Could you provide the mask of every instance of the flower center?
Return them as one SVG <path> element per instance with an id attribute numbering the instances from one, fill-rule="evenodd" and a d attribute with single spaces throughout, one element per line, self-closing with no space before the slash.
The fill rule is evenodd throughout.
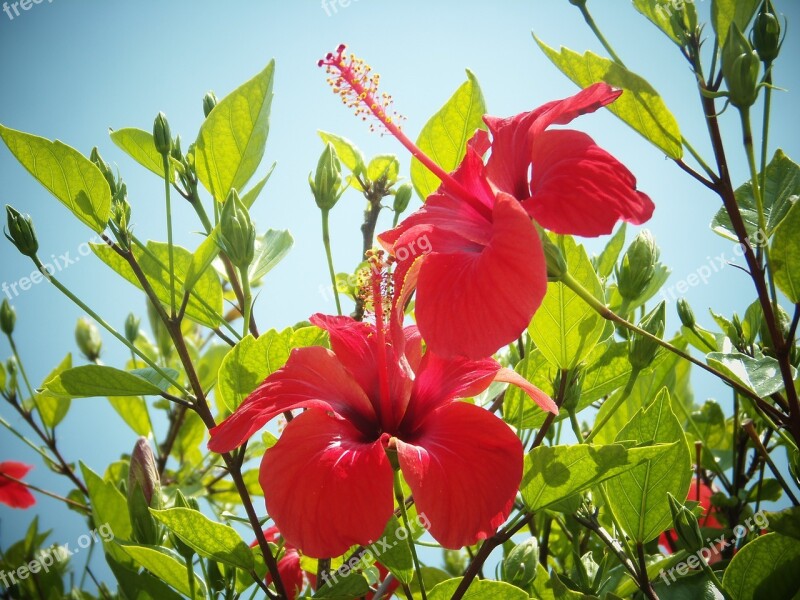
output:
<path id="1" fill-rule="evenodd" d="M 369 252 L 368 260 L 370 266 L 369 295 L 375 320 L 375 342 L 379 387 L 379 394 L 378 405 L 379 417 L 384 427 L 395 422 L 389 377 L 389 372 L 387 356 L 390 342 L 387 338 L 386 317 L 391 315 L 391 305 L 390 300 L 392 296 L 391 283 L 383 256 L 383 250 Z"/>

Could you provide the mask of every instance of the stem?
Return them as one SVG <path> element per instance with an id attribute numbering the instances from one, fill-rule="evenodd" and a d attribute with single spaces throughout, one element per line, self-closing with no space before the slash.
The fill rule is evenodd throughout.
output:
<path id="1" fill-rule="evenodd" d="M 706 173 L 712 182 L 716 182 L 718 179 L 717 175 L 706 162 L 693 146 L 689 142 L 685 137 L 682 137 L 682 143 L 696 161 Z"/>
<path id="2" fill-rule="evenodd" d="M 633 368 L 622 393 L 614 399 L 612 404 L 608 411 L 599 422 L 596 422 L 590 433 L 585 439 L 585 443 L 590 443 L 603 426 L 613 417 L 617 409 L 628 397 L 632 391 L 634 385 L 640 373 L 639 369 Z"/>
<path id="3" fill-rule="evenodd" d="M 415 570 L 418 578 L 421 596 L 422 600 L 427 600 L 423 577 L 421 567 L 416 550 L 412 531 L 409 522 L 402 486 L 399 468 L 394 471 L 394 493 L 399 506 L 402 521 L 407 534 L 407 541 L 413 560 Z"/>
<path id="4" fill-rule="evenodd" d="M 322 222 L 322 232 L 323 242 L 325 249 L 331 283 L 338 315 L 342 316 L 342 311 L 338 291 L 335 272 L 330 243 L 329 226 L 329 210 L 325 209 L 321 210 Z"/>
<path id="5" fill-rule="evenodd" d="M 639 586 L 641 590 L 645 595 L 645 596 L 651 600 L 659 600 L 653 589 L 647 572 L 647 566 L 644 551 L 644 547 L 642 542 L 637 542 L 637 551 L 639 562 L 639 572 L 640 570 Z"/>
<path id="6" fill-rule="evenodd" d="M 751 440 L 756 450 L 762 457 L 774 475 L 789 498 L 792 502 L 794 506 L 799 506 L 800 504 L 783 477 L 764 446 L 756 431 L 752 420 L 748 419 L 743 422 L 742 426 Z"/>
<path id="7" fill-rule="evenodd" d="M 247 336 L 252 312 L 252 299 L 251 288 L 247 271 L 247 268 L 240 268 L 239 271 L 243 289 L 243 331 L 242 336 L 243 338 Z"/>
<path id="8" fill-rule="evenodd" d="M 189 595 L 190 599 L 194 600 L 195 596 L 195 575 L 192 566 L 192 559 L 191 555 L 189 555 L 184 557 L 187 574 L 189 585 Z"/>
<path id="9" fill-rule="evenodd" d="M 41 413 L 36 399 L 36 395 L 31 385 L 22 361 L 13 338 L 12 334 L 7 334 L 7 338 L 9 342 L 15 362 L 18 367 L 30 396 L 31 401 L 39 414 L 41 419 Z M 47 425 L 42 421 L 42 425 L 45 431 L 50 438 L 51 433 L 48 429 Z"/>
<path id="10" fill-rule="evenodd" d="M 174 252 L 173 237 L 170 184 L 170 167 L 168 154 L 162 154 L 164 173 L 166 204 L 166 218 L 167 224 L 169 273 L 170 289 L 170 304 L 171 310 L 170 315 L 175 318 L 176 314 L 175 282 L 174 261 Z"/>
<path id="11" fill-rule="evenodd" d="M 595 23 L 585 3 L 577 5 L 585 21 L 602 45 L 615 62 L 624 67 L 625 65 L 607 41 Z"/>
<path id="12" fill-rule="evenodd" d="M 14 427 L 0 415 L 0 424 L 8 430 L 12 434 L 19 439 L 33 450 L 37 452 L 44 460 L 53 465 L 57 465 L 57 461 L 51 457 L 31 440 L 28 439 L 14 428 Z"/>

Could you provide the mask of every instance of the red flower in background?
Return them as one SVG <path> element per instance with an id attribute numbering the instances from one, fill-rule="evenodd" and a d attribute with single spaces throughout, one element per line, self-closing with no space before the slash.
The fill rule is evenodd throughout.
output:
<path id="1" fill-rule="evenodd" d="M 622 164 L 596 145 L 588 135 L 572 130 L 548 130 L 551 125 L 568 123 L 576 117 L 613 102 L 621 92 L 599 83 L 569 98 L 546 104 L 536 110 L 505 119 L 484 117 L 493 137 L 480 130 L 472 139 L 461 165 L 450 175 L 428 157 L 398 128 L 390 115 L 389 96 L 378 94 L 378 79 L 360 59 L 345 56 L 343 45 L 319 63 L 327 68 L 333 88 L 361 117 L 370 112 L 418 159 L 442 181 L 440 188 L 427 199 L 425 206 L 406 219 L 400 226 L 379 236 L 380 243 L 394 255 L 423 262 L 419 275 L 416 317 L 421 332 L 432 351 L 445 356 L 486 357 L 517 338 L 527 326 L 546 292 L 546 264 L 538 234 L 530 218 L 558 233 L 595 236 L 611 232 L 618 219 L 641 224 L 654 212 L 649 197 L 635 190 L 635 178 Z M 413 248 L 427 247 L 431 251 L 421 258 Z M 491 148 L 491 154 L 485 166 L 482 158 Z"/>
<path id="2" fill-rule="evenodd" d="M 429 533 L 446 548 L 460 548 L 492 535 L 508 516 L 521 479 L 523 451 L 519 439 L 503 421 L 478 406 L 456 400 L 480 394 L 493 381 L 509 381 L 521 387 L 544 409 L 558 411 L 551 399 L 516 374 L 492 360 L 445 359 L 431 353 L 422 354 L 422 342 L 415 327 L 402 328 L 403 308 L 417 274 L 415 269 L 395 272 L 396 289 L 389 327 L 384 322 L 381 275 L 373 272 L 372 285 L 375 325 L 346 317 L 313 316 L 310 321 L 329 332 L 333 352 L 321 347 L 296 348 L 283 368 L 268 377 L 227 420 L 211 430 L 210 450 L 223 453 L 238 447 L 272 418 L 288 410 L 307 408 L 287 425 L 277 444 L 265 452 L 259 472 L 267 509 L 287 542 L 312 557 L 338 556 L 354 545 L 368 545 L 379 539 L 394 509 L 393 470 L 387 451 L 395 455 L 419 511 L 430 523 Z"/>
<path id="3" fill-rule="evenodd" d="M 9 477 L 20 480 L 31 470 L 32 466 L 14 461 L 5 461 L 0 464 L 0 502 L 14 508 L 27 508 L 35 504 L 35 498 L 25 486 L 8 478 Z"/>
<path id="4" fill-rule="evenodd" d="M 280 578 L 286 590 L 288 596 L 288 600 L 295 600 L 305 587 L 307 577 L 312 587 L 315 587 L 316 578 L 314 573 L 304 572 L 301 566 L 300 555 L 296 547 L 284 542 L 284 554 L 278 562 L 278 570 Z M 263 532 L 267 541 L 277 544 L 281 542 L 281 534 L 277 527 L 273 526 L 264 530 Z M 267 573 L 266 580 L 268 584 L 272 582 L 271 574 Z M 251 543 L 251 547 L 256 547 L 258 544 L 257 540 Z"/>

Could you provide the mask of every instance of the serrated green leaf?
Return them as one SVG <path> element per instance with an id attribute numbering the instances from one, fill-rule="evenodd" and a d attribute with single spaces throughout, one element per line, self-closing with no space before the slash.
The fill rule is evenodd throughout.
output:
<path id="1" fill-rule="evenodd" d="M 762 0 L 712 0 L 711 5 L 711 19 L 714 30 L 716 32 L 718 41 L 720 48 L 723 48 L 731 24 L 735 23 L 741 31 L 745 31 L 748 24 Z"/>
<path id="2" fill-rule="evenodd" d="M 112 141 L 129 156 L 139 164 L 157 175 L 163 179 L 164 175 L 163 157 L 155 148 L 152 133 L 136 128 L 123 128 L 118 130 L 109 129 L 109 135 Z M 170 168 L 170 182 L 174 181 L 175 170 Z"/>
<path id="3" fill-rule="evenodd" d="M 139 565 L 143 567 L 153 575 L 179 592 L 190 597 L 192 589 L 189 584 L 186 567 L 182 558 L 173 551 L 162 547 L 120 544 L 119 548 Z M 194 589 L 194 598 L 203 599 L 206 595 L 204 582 L 192 571 L 191 576 L 195 578 Z"/>
<path id="4" fill-rule="evenodd" d="M 463 596 L 463 600 L 528 600 L 530 596 L 522 590 L 508 583 L 498 581 L 477 579 L 472 582 Z M 462 578 L 455 578 L 440 583 L 433 587 L 427 595 L 429 600 L 449 600 L 453 595 L 461 582 Z"/>
<path id="5" fill-rule="evenodd" d="M 544 300 L 531 321 L 528 331 L 531 338 L 545 358 L 560 369 L 572 369 L 582 362 L 591 352 L 599 341 L 605 329 L 605 320 L 591 307 L 573 291 L 561 282 L 549 282 Z M 583 247 L 576 244 L 571 237 L 558 236 L 556 241 L 565 259 L 571 275 L 598 300 L 603 301 L 603 290 L 599 280 Z"/>
<path id="6" fill-rule="evenodd" d="M 599 445 L 579 444 L 571 446 L 539 446 L 525 456 L 524 472 L 520 489 L 525 503 L 529 510 L 534 511 L 549 506 L 574 494 L 594 486 L 603 481 L 617 476 L 670 449 L 670 445 L 627 447 L 622 444 Z"/>
<path id="7" fill-rule="evenodd" d="M 680 159 L 683 154 L 681 133 L 677 121 L 655 89 L 645 80 L 617 63 L 588 51 L 582 55 L 562 47 L 560 53 L 545 44 L 534 36 L 536 42 L 548 58 L 569 78 L 580 87 L 585 88 L 595 83 L 602 81 L 614 87 L 624 90 L 623 94 L 607 108 L 646 139 L 662 150 L 671 158 Z"/>
<path id="8" fill-rule="evenodd" d="M 467 79 L 436 114 L 425 124 L 417 140 L 417 146 L 437 163 L 446 173 L 456 169 L 466 152 L 467 143 L 477 129 L 486 128 L 482 118 L 486 111 L 485 103 L 478 81 L 472 72 L 467 69 Z M 439 187 L 440 180 L 415 158 L 411 165 L 411 179 L 415 189 L 423 201 Z"/>
<path id="9" fill-rule="evenodd" d="M 60 201 L 79 219 L 94 231 L 101 233 L 105 229 L 110 215 L 111 201 L 111 192 L 107 182 L 97 166 L 75 149 L 57 140 L 53 141 L 0 125 L 0 137 L 20 163 L 32 176 Z"/>
<path id="10" fill-rule="evenodd" d="M 198 511 L 186 508 L 172 508 L 164 510 L 150 510 L 154 517 L 172 531 L 186 544 L 202 556 L 238 568 L 248 571 L 253 569 L 254 565 L 252 553 L 249 547 L 234 529 L 228 526 L 213 522 Z"/>
<path id="11" fill-rule="evenodd" d="M 36 394 L 36 405 L 43 423 L 48 427 L 53 428 L 57 426 L 67 414 L 71 404 L 71 397 L 58 394 Z M 69 353 L 62 361 L 44 380 L 39 389 L 45 389 L 48 383 L 56 379 L 65 371 L 72 368 L 72 357 Z"/>
<path id="12" fill-rule="evenodd" d="M 110 396 L 108 399 L 109 403 L 129 427 L 138 435 L 148 437 L 152 431 L 152 426 L 147 405 L 143 398 L 134 396 L 128 397 Z"/>
<path id="13" fill-rule="evenodd" d="M 63 371 L 55 378 L 46 384 L 45 390 L 50 390 L 59 395 L 63 392 L 74 398 L 83 397 L 160 395 L 161 390 L 150 382 L 143 378 L 131 373 L 107 366 L 91 364 L 77 367 Z"/>
<path id="14" fill-rule="evenodd" d="M 753 358 L 738 352 L 725 353 L 714 352 L 707 355 L 707 363 L 743 385 L 754 392 L 760 397 L 764 398 L 785 388 L 778 362 L 773 357 L 765 356 L 758 358 Z M 796 370 L 791 366 L 792 378 L 796 378 Z"/>
<path id="15" fill-rule="evenodd" d="M 800 229 L 800 203 L 795 203 L 776 231 L 773 242 L 770 256 L 775 282 L 778 287 L 792 303 L 797 304 L 800 300 L 800 237 L 798 233 Z"/>
<path id="16" fill-rule="evenodd" d="M 275 64 L 273 59 L 264 70 L 220 101 L 201 126 L 195 147 L 195 162 L 198 179 L 218 202 L 223 202 L 231 189 L 242 190 L 255 172 L 263 157 L 269 130 L 269 118 L 272 99 L 273 79 Z"/>
<path id="17" fill-rule="evenodd" d="M 779 149 L 765 169 L 765 188 L 763 192 L 763 205 L 766 230 L 766 237 L 771 237 L 780 224 L 800 197 L 800 167 Z M 759 235 L 759 219 L 751 182 L 747 181 L 735 191 L 735 196 L 747 233 L 752 245 L 762 244 L 766 241 L 763 234 Z M 723 206 L 716 214 L 711 223 L 711 227 L 714 232 L 730 240 L 739 242 L 727 212 Z"/>
<path id="18" fill-rule="evenodd" d="M 800 588 L 800 571 L 797 567 L 800 562 L 800 545 L 795 538 L 783 536 L 777 533 L 771 533 L 762 536 L 747 544 L 735 554 L 725 571 L 722 583 L 734 600 L 759 600 L 767 598 L 796 598 Z"/>
<path id="19" fill-rule="evenodd" d="M 650 406 L 639 411 L 615 438 L 618 443 L 627 440 L 651 440 L 655 443 L 666 444 L 675 444 L 671 447 L 663 450 L 655 457 L 607 482 L 606 487 L 609 505 L 625 532 L 635 541 L 645 543 L 655 538 L 671 524 L 671 514 L 667 498 L 667 491 L 680 499 L 686 498 L 692 479 L 692 457 L 681 424 L 672 412 L 669 394 L 665 387 Z"/>
<path id="20" fill-rule="evenodd" d="M 257 281 L 261 279 L 279 263 L 291 249 L 294 243 L 294 239 L 288 230 L 277 230 L 269 229 L 262 237 L 257 239 L 254 258 L 249 269 L 249 276 L 252 281 Z"/>
<path id="21" fill-rule="evenodd" d="M 348 139 L 322 130 L 318 130 L 318 134 L 324 143 L 331 143 L 343 165 L 347 167 L 354 175 L 359 175 L 365 170 L 365 159 L 363 153 Z"/>

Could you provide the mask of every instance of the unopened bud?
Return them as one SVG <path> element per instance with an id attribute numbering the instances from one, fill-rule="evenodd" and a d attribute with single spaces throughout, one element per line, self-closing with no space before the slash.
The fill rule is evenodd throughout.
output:
<path id="1" fill-rule="evenodd" d="M 7 299 L 4 299 L 0 308 L 0 328 L 3 333 L 10 336 L 14 330 L 16 319 L 16 314 L 14 309 L 10 304 Z"/>
<path id="2" fill-rule="evenodd" d="M 547 234 L 543 230 L 539 230 L 540 238 L 542 243 L 546 264 L 548 280 L 558 281 L 569 271 L 563 254 L 558 246 L 552 242 Z"/>
<path id="3" fill-rule="evenodd" d="M 217 98 L 213 91 L 209 91 L 203 98 L 203 108 L 204 116 L 208 117 L 212 110 L 214 109 L 218 102 Z"/>
<path id="4" fill-rule="evenodd" d="M 315 175 L 309 175 L 309 184 L 318 207 L 322 210 L 329 210 L 333 208 L 341 196 L 344 190 L 342 186 L 341 165 L 340 161 L 333 145 L 328 141 L 319 159 Z"/>
<path id="5" fill-rule="evenodd" d="M 646 290 L 654 276 L 660 252 L 651 233 L 647 230 L 643 230 L 633 241 L 623 256 L 620 264 L 615 266 L 615 274 L 617 282 L 618 291 L 624 300 L 631 302 L 640 297 Z"/>
<path id="6" fill-rule="evenodd" d="M 705 543 L 699 525 L 697 517 L 692 511 L 679 502 L 672 494 L 668 492 L 668 499 L 673 521 L 673 526 L 678 538 L 683 544 L 688 552 L 695 552 L 701 549 Z"/>
<path id="7" fill-rule="evenodd" d="M 169 155 L 172 148 L 172 140 L 170 128 L 166 117 L 163 112 L 159 112 L 154 122 L 153 134 L 154 144 L 157 151 L 163 156 Z"/>
<path id="8" fill-rule="evenodd" d="M 760 66 L 760 57 L 743 34 L 736 23 L 731 23 L 722 52 L 722 73 L 728 89 L 728 93 L 731 104 L 741 109 L 748 108 L 754 104 L 757 98 Z"/>
<path id="9" fill-rule="evenodd" d="M 685 298 L 680 298 L 677 302 L 677 312 L 682 324 L 689 329 L 692 330 L 696 327 L 696 319 L 691 307 Z"/>
<path id="10" fill-rule="evenodd" d="M 38 241 L 32 221 L 29 215 L 23 215 L 11 206 L 6 205 L 7 215 L 7 230 L 5 233 L 6 238 L 13 243 L 20 253 L 31 258 L 35 257 L 39 248 Z"/>
<path id="11" fill-rule="evenodd" d="M 243 269 L 247 268 L 254 258 L 256 233 L 247 208 L 240 199 L 237 191 L 232 188 L 223 206 L 220 217 L 220 233 L 217 239 L 218 245 L 236 267 Z"/>
<path id="12" fill-rule="evenodd" d="M 561 389 L 561 377 L 566 376 L 570 378 L 564 391 L 564 398 L 562 403 L 562 407 L 569 411 L 573 411 L 577 409 L 582 391 L 583 371 L 579 369 L 576 371 L 559 371 L 556 380 L 556 389 Z"/>
<path id="13" fill-rule="evenodd" d="M 150 508 L 159 509 L 163 507 L 160 480 L 154 456 L 148 440 L 144 437 L 140 437 L 135 444 L 130 461 L 127 485 L 128 508 L 132 526 L 134 539 L 140 543 L 151 545 L 158 544 L 160 540 L 159 526 L 150 512 Z"/>
<path id="14" fill-rule="evenodd" d="M 393 208 L 394 212 L 398 215 L 405 211 L 409 204 L 413 191 L 413 186 L 409 183 L 404 183 L 397 188 L 394 199 Z"/>
<path id="15" fill-rule="evenodd" d="M 762 4 L 761 8 L 755 20 L 751 34 L 751 41 L 761 60 L 765 63 L 771 63 L 776 59 L 779 53 L 781 44 L 781 25 L 778 16 L 775 12 L 771 0 L 765 0 Z"/>
<path id="16" fill-rule="evenodd" d="M 515 546 L 509 553 L 504 560 L 502 564 L 503 579 L 510 583 L 525 590 L 535 579 L 539 562 L 539 556 L 538 541 L 534 536 Z"/>
<path id="17" fill-rule="evenodd" d="M 126 319 L 125 324 L 125 339 L 133 345 L 138 338 L 140 325 L 140 319 L 136 317 L 133 313 L 129 313 Z"/>
<path id="18" fill-rule="evenodd" d="M 99 154 L 97 147 L 95 147 L 91 150 L 90 159 L 98 168 L 109 185 L 112 196 L 116 194 L 117 190 L 117 183 L 113 172 L 110 166 Z"/>
<path id="19" fill-rule="evenodd" d="M 660 345 L 654 340 L 641 334 L 633 332 L 629 344 L 629 360 L 634 369 L 639 370 L 647 368 L 653 361 Z M 655 337 L 661 339 L 665 330 L 666 304 L 663 300 L 649 313 L 639 322 L 638 327 Z"/>
<path id="20" fill-rule="evenodd" d="M 75 339 L 79 349 L 90 362 L 94 362 L 99 358 L 102 345 L 102 340 L 98 330 L 92 322 L 82 316 L 78 320 L 75 331 Z"/>

